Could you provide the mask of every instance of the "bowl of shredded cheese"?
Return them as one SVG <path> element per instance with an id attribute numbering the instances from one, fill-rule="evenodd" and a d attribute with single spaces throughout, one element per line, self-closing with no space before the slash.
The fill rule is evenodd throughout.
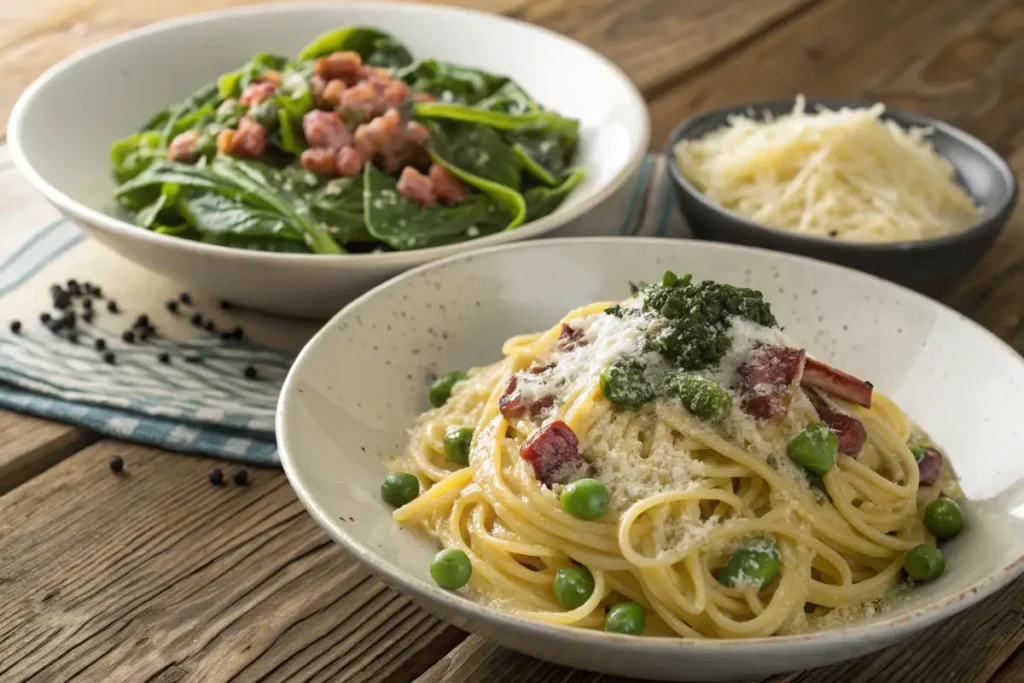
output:
<path id="1" fill-rule="evenodd" d="M 854 267 L 918 289 L 931 290 L 956 280 L 982 257 L 1005 224 L 1017 197 L 1017 182 L 1006 161 L 980 140 L 947 124 L 919 115 L 895 111 L 879 103 L 859 100 L 798 98 L 718 109 L 683 122 L 670 137 L 666 149 L 681 208 L 697 237 L 788 251 Z"/>

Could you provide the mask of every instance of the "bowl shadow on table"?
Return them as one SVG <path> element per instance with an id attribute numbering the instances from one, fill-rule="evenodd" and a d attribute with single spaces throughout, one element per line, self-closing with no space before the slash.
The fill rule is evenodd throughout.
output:
<path id="1" fill-rule="evenodd" d="M 696 238 L 765 248 L 802 255 L 861 270 L 933 296 L 940 296 L 971 270 L 991 247 L 1005 226 L 1018 198 L 1017 180 L 1006 162 L 993 150 L 976 138 L 949 125 L 921 115 L 887 109 L 881 117 L 904 127 L 924 127 L 932 129 L 927 138 L 937 152 L 954 166 L 958 181 L 981 208 L 982 214 L 978 223 L 964 231 L 935 239 L 886 243 L 850 243 L 827 238 L 800 235 L 763 225 L 717 205 L 687 180 L 674 162 L 673 148 L 681 141 L 700 138 L 726 124 L 729 117 L 737 115 L 777 117 L 793 111 L 795 99 L 791 98 L 758 104 L 731 106 L 707 112 L 682 122 L 669 137 L 664 151 L 679 205 Z M 830 98 L 807 98 L 807 111 L 814 111 L 819 105 L 830 109 L 871 106 L 875 103 L 865 100 Z"/>

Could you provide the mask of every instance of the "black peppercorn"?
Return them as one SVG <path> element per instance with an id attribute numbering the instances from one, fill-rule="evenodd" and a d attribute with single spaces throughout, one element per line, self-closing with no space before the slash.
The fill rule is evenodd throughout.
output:
<path id="1" fill-rule="evenodd" d="M 232 303 L 226 300 L 224 300 L 220 302 L 220 308 L 224 310 L 230 309 L 234 306 L 233 305 Z"/>
<path id="2" fill-rule="evenodd" d="M 39 317 L 41 323 L 46 324 L 51 321 L 51 315 L 46 312 L 42 312 Z"/>
<path id="3" fill-rule="evenodd" d="M 201 326 L 203 322 L 203 319 L 200 313 L 194 313 L 190 319 L 190 323 L 195 326 Z"/>
<path id="4" fill-rule="evenodd" d="M 92 311 L 93 307 L 93 300 L 90 298 L 84 298 L 81 303 L 83 308 L 87 311 Z"/>
<path id="5" fill-rule="evenodd" d="M 183 358 L 188 363 L 194 364 L 198 364 L 202 362 L 202 357 L 197 355 L 190 355 Z"/>
<path id="6" fill-rule="evenodd" d="M 93 286 L 92 291 L 92 295 L 97 298 L 103 298 L 103 295 L 101 287 L 97 286 Z"/>
<path id="7" fill-rule="evenodd" d="M 215 486 L 220 486 L 224 484 L 224 479 L 222 471 L 218 468 L 213 468 L 208 474 L 208 479 L 211 484 Z"/>
<path id="8" fill-rule="evenodd" d="M 132 326 L 133 328 L 144 327 L 149 327 L 149 320 L 148 315 L 144 314 L 140 314 L 135 320 Z"/>
<path id="9" fill-rule="evenodd" d="M 98 351 L 102 351 L 106 350 L 107 346 L 105 340 L 101 338 L 97 338 L 94 342 L 94 348 Z"/>
<path id="10" fill-rule="evenodd" d="M 175 300 L 170 300 L 165 303 L 165 305 L 168 311 L 175 314 L 178 310 L 178 302 Z"/>
<path id="11" fill-rule="evenodd" d="M 214 321 L 208 319 L 204 326 L 205 330 L 212 333 L 215 332 L 216 327 Z"/>
<path id="12" fill-rule="evenodd" d="M 77 320 L 76 315 L 74 311 L 67 311 L 62 317 L 59 322 L 64 327 L 68 329 L 72 329 L 76 326 Z"/>
<path id="13" fill-rule="evenodd" d="M 170 357 L 169 353 L 163 352 L 158 355 L 158 361 L 163 364 L 170 364 Z"/>
<path id="14" fill-rule="evenodd" d="M 243 329 L 240 327 L 235 327 L 232 331 L 233 338 L 240 341 L 243 337 Z"/>
<path id="15" fill-rule="evenodd" d="M 183 304 L 187 305 L 191 305 L 192 300 L 188 292 L 182 292 L 179 296 L 179 301 Z"/>
<path id="16" fill-rule="evenodd" d="M 82 313 L 82 320 L 87 323 L 91 323 L 94 318 L 94 314 L 93 310 L 89 309 Z"/>
<path id="17" fill-rule="evenodd" d="M 119 456 L 113 456 L 109 458 L 108 463 L 110 469 L 113 473 L 118 474 L 122 473 L 124 468 L 124 463 L 123 459 Z"/>
<path id="18" fill-rule="evenodd" d="M 22 326 L 20 320 L 11 321 L 9 326 L 12 333 L 15 334 L 19 334 Z"/>
<path id="19" fill-rule="evenodd" d="M 244 368 L 243 375 L 246 379 L 256 379 L 258 375 L 258 371 L 253 365 L 248 365 Z"/>
<path id="20" fill-rule="evenodd" d="M 249 476 L 247 470 L 238 470 L 233 474 L 233 479 L 234 483 L 238 486 L 245 486 L 249 484 Z"/>
<path id="21" fill-rule="evenodd" d="M 119 309 L 116 300 L 109 300 L 107 303 L 107 310 L 112 313 L 119 313 Z"/>
<path id="22" fill-rule="evenodd" d="M 138 330 L 138 338 L 140 341 L 144 341 L 148 339 L 154 332 L 154 328 L 150 327 L 143 327 Z"/>
<path id="23" fill-rule="evenodd" d="M 229 331 L 224 331 L 219 334 L 220 339 L 224 341 L 230 341 L 234 339 L 233 333 Z"/>
<path id="24" fill-rule="evenodd" d="M 112 365 L 115 364 L 115 355 L 112 351 L 108 351 L 104 353 L 103 358 L 104 362 Z"/>
<path id="25" fill-rule="evenodd" d="M 78 332 L 72 330 L 67 333 L 67 339 L 70 343 L 74 344 L 78 344 Z"/>
<path id="26" fill-rule="evenodd" d="M 66 285 L 68 289 L 75 289 L 79 288 L 79 284 L 76 279 L 70 278 L 66 281 Z"/>
<path id="27" fill-rule="evenodd" d="M 134 333 L 130 330 L 126 330 L 122 332 L 121 338 L 124 342 L 129 343 L 134 343 L 135 339 Z"/>

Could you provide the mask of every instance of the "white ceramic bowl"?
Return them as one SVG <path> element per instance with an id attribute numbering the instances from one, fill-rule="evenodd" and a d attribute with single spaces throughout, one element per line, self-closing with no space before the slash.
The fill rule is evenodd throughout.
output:
<path id="1" fill-rule="evenodd" d="M 883 648 L 965 608 L 1012 580 L 1024 565 L 1024 360 L 983 328 L 932 300 L 869 275 L 804 258 L 743 247 L 660 239 L 552 239 L 456 256 L 409 272 L 360 297 L 332 319 L 301 352 L 283 387 L 277 415 L 278 441 L 285 470 L 297 493 L 317 522 L 376 574 L 443 618 L 522 652 L 564 664 L 615 674 L 674 680 L 741 680 L 832 663 Z M 542 625 L 509 616 L 435 587 L 427 570 L 436 548 L 433 541 L 397 526 L 378 494 L 388 456 L 404 449 L 407 428 L 428 405 L 425 391 L 431 374 L 496 361 L 503 341 L 511 335 L 548 328 L 575 305 L 628 296 L 627 281 L 652 281 L 667 269 L 761 289 L 789 336 L 838 366 L 873 381 L 917 419 L 948 452 L 966 494 L 967 531 L 944 546 L 949 565 L 942 579 L 914 590 L 904 604 L 882 617 L 808 635 L 725 641 L 639 638 Z"/>
<path id="2" fill-rule="evenodd" d="M 249 7 L 186 17 L 133 31 L 79 53 L 53 67 L 29 87 L 16 104 L 9 124 L 9 142 L 15 164 L 48 200 L 97 239 L 132 260 L 223 299 L 284 314 L 327 317 L 355 295 L 401 271 L 441 257 L 479 247 L 526 239 L 549 233 L 608 199 L 637 169 L 649 144 L 649 119 L 645 103 L 629 79 L 609 61 L 573 40 L 516 20 L 462 9 L 386 2 Z M 110 143 L 134 131 L 152 115 L 221 74 L 248 61 L 257 52 L 270 51 L 291 55 L 323 30 L 348 25 L 379 26 L 404 42 L 416 57 L 434 57 L 512 76 L 549 108 L 581 120 L 578 161 L 588 177 L 556 212 L 518 229 L 451 246 L 399 253 L 334 256 L 271 254 L 196 243 L 143 230 L 112 216 L 114 183 L 109 162 Z"/>

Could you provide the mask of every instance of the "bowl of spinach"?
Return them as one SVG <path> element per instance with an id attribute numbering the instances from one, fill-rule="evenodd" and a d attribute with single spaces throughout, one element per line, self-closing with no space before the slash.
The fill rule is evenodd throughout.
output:
<path id="1" fill-rule="evenodd" d="M 119 37 L 72 57 L 46 72 L 20 99 L 10 122 L 12 157 L 26 176 L 63 212 L 93 236 L 133 260 L 215 295 L 257 308 L 304 316 L 324 316 L 365 289 L 403 270 L 473 247 L 527 239 L 559 230 L 623 189 L 644 155 L 650 135 L 645 104 L 628 79 L 608 61 L 579 44 L 545 30 L 505 18 L 445 7 L 357 4 L 243 8 L 165 22 Z"/>

